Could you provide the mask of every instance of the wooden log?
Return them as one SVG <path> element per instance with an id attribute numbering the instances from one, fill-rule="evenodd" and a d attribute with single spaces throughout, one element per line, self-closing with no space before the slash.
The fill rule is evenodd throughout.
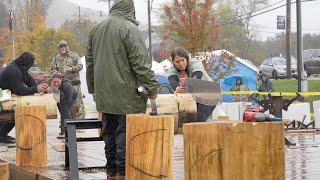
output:
<path id="1" fill-rule="evenodd" d="M 197 122 L 197 105 L 193 98 L 191 94 L 177 94 L 177 99 L 179 107 L 179 124 L 183 124 L 193 122 Z"/>
<path id="2" fill-rule="evenodd" d="M 183 130 L 184 134 L 185 152 L 185 169 L 186 179 L 213 179 L 236 180 L 268 180 L 277 179 L 281 180 L 285 179 L 284 136 L 283 123 L 233 123 L 213 122 L 215 123 L 195 124 L 185 124 Z M 195 164 L 196 161 L 200 164 L 191 166 L 188 164 Z"/>
<path id="3" fill-rule="evenodd" d="M 216 124 L 210 123 L 193 123 L 189 124 L 183 124 L 184 148 L 184 156 L 185 180 L 211 179 L 220 180 L 222 179 L 222 175 L 220 163 L 220 158 L 221 150 L 219 142 L 220 136 L 219 130 L 220 126 Z"/>
<path id="4" fill-rule="evenodd" d="M 158 115 L 173 115 L 174 117 L 174 132 L 177 133 L 179 129 L 184 123 L 195 122 L 197 117 L 197 106 L 191 95 L 192 94 L 159 94 L 157 100 L 156 98 L 157 103 Z M 145 113 L 149 114 L 150 111 L 151 113 L 151 108 L 150 101 L 148 101 L 148 105 L 147 112 Z"/>
<path id="5" fill-rule="evenodd" d="M 174 118 L 174 132 L 177 133 L 179 126 L 179 111 L 178 102 L 175 94 L 159 94 L 157 100 L 156 98 L 158 115 L 172 115 Z M 147 114 L 149 114 L 151 112 L 151 108 L 150 99 L 148 102 Z"/>
<path id="6" fill-rule="evenodd" d="M 16 166 L 27 166 L 40 167 L 46 165 L 47 161 L 47 151 L 46 128 L 46 121 L 45 106 L 19 106 L 15 108 L 15 119 L 16 141 Z"/>
<path id="7" fill-rule="evenodd" d="M 41 94 L 34 94 L 36 95 L 28 96 L 20 96 L 12 95 L 11 97 L 11 101 L 6 102 L 2 104 L 4 110 L 11 110 L 15 108 L 13 107 L 20 106 L 45 106 L 46 108 L 46 114 L 47 118 L 57 118 L 57 104 L 55 100 L 53 98 L 52 94 L 45 94 L 39 95 Z"/>
<path id="8" fill-rule="evenodd" d="M 9 164 L 8 162 L 0 161 L 0 180 L 8 180 L 10 179 L 9 170 Z"/>
<path id="9" fill-rule="evenodd" d="M 229 121 L 229 116 L 223 115 L 225 116 L 221 115 L 219 117 L 218 115 L 218 120 L 221 121 Z"/>
<path id="10" fill-rule="evenodd" d="M 146 179 L 150 180 L 157 179 L 162 179 L 173 180 L 173 140 L 174 116 L 160 116 L 138 115 L 127 115 L 126 134 L 126 180 L 142 180 Z"/>

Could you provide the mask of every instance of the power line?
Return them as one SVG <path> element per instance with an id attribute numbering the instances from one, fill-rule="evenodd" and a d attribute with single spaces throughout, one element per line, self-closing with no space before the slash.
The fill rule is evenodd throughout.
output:
<path id="1" fill-rule="evenodd" d="M 260 15 L 265 14 L 272 11 L 279 9 L 287 5 L 288 4 L 284 4 L 279 6 L 278 6 L 274 8 L 261 12 L 253 15 L 248 15 L 247 13 L 247 16 L 242 18 L 231 21 L 232 22 L 223 23 L 220 25 L 226 25 L 235 23 L 246 19 L 255 17 Z M 318 0 L 303 0 L 300 2 L 307 2 L 316 1 L 320 1 Z M 296 2 L 297 1 L 293 2 L 290 4 L 295 4 Z M 267 6 L 266 8 L 268 8 Z"/>

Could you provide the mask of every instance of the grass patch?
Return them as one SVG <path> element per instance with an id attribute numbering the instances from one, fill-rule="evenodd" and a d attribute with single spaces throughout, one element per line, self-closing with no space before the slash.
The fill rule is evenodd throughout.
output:
<path id="1" fill-rule="evenodd" d="M 274 80 L 271 82 L 273 82 L 276 92 L 297 92 L 298 86 L 298 81 L 296 80 Z M 320 80 L 308 80 L 308 91 L 311 92 L 320 92 Z M 305 101 L 310 103 L 311 113 L 313 113 L 313 106 L 312 102 L 318 100 L 320 100 L 320 96 L 308 96 Z M 291 97 L 285 97 L 288 98 L 293 98 Z"/>

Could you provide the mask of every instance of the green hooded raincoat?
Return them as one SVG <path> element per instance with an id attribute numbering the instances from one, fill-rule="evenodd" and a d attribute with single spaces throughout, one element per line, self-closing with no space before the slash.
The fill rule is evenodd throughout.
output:
<path id="1" fill-rule="evenodd" d="M 146 87 L 149 91 L 149 96 L 154 96 L 157 92 L 157 82 L 154 73 L 151 69 L 152 64 L 145 46 L 142 40 L 137 27 L 138 24 L 134 17 L 134 4 L 132 0 L 116 0 L 111 10 L 110 15 L 107 19 L 93 27 L 89 35 L 86 51 L 87 81 L 89 93 L 96 95 L 96 105 L 99 112 L 114 114 L 122 114 L 141 113 L 145 112 L 146 108 L 147 97 L 137 93 L 136 89 L 141 85 Z"/>

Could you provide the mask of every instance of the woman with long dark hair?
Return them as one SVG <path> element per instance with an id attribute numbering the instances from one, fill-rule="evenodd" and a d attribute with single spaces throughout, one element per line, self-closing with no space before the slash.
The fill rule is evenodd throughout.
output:
<path id="1" fill-rule="evenodd" d="M 208 81 L 212 81 L 211 77 L 209 76 L 205 70 L 201 61 L 197 60 L 191 60 L 189 54 L 183 49 L 179 48 L 174 50 L 171 53 L 171 57 L 173 65 L 168 71 L 168 79 L 173 90 L 177 93 L 185 93 L 185 79 L 188 78 L 194 78 Z M 198 103 L 197 104 L 197 121 L 200 122 L 204 122 L 208 119 L 215 107 L 215 106 L 206 105 Z"/>

